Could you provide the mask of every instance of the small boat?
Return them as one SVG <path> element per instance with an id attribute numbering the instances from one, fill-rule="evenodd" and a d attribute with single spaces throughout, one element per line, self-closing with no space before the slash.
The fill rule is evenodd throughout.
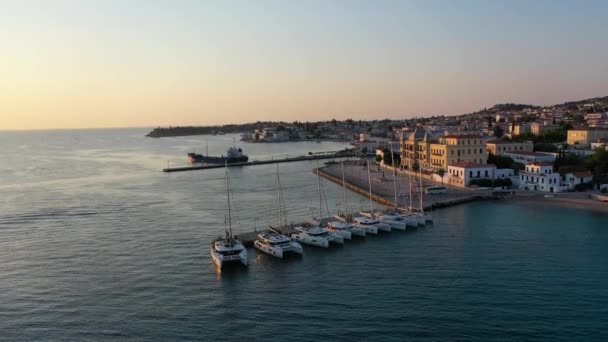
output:
<path id="1" fill-rule="evenodd" d="M 218 164 L 222 164 L 226 163 L 230 164 L 239 163 L 243 163 L 248 161 L 248 156 L 243 153 L 242 149 L 234 146 L 229 148 L 226 155 L 218 156 L 212 156 L 193 153 L 188 153 L 187 156 L 190 163 L 197 163 Z"/>
<path id="2" fill-rule="evenodd" d="M 348 240 L 352 239 L 352 235 L 365 236 L 365 231 L 357 229 L 355 233 L 351 224 L 345 222 L 339 221 L 332 221 L 327 223 L 327 229 L 332 232 L 339 235 L 344 239 Z"/>
<path id="3" fill-rule="evenodd" d="M 238 262 L 246 266 L 248 265 L 248 259 L 247 250 L 239 239 L 232 235 L 232 224 L 230 198 L 230 186 L 227 167 L 226 165 L 226 176 L 227 210 L 227 216 L 225 222 L 227 225 L 225 228 L 225 237 L 216 239 L 212 241 L 210 251 L 213 262 L 221 269 L 225 263 L 232 262 Z"/>
<path id="4" fill-rule="evenodd" d="M 372 234 L 377 235 L 378 233 L 379 227 L 374 223 L 380 223 L 380 222 L 374 219 L 368 217 L 362 216 L 360 217 L 355 217 L 353 220 L 353 226 L 357 228 L 363 229 L 368 234 Z"/>
<path id="5" fill-rule="evenodd" d="M 248 260 L 247 251 L 243 244 L 235 237 L 231 237 L 227 231 L 225 238 L 220 238 L 211 242 L 211 256 L 213 261 L 220 269 L 227 263 L 237 262 L 245 266 L 248 266 Z"/>
<path id="6" fill-rule="evenodd" d="M 318 247 L 328 248 L 330 243 L 334 243 L 343 244 L 345 239 L 340 235 L 336 233 L 331 232 L 323 227 L 317 226 L 299 226 L 295 228 L 296 232 L 292 233 L 291 237 L 296 241 L 300 243 Z"/>
<path id="7" fill-rule="evenodd" d="M 258 234 L 258 239 L 255 240 L 254 243 L 255 248 L 265 253 L 282 259 L 284 255 L 288 253 L 300 254 L 301 256 L 303 253 L 303 249 L 301 245 L 297 242 L 293 241 L 288 237 L 282 234 L 275 232 L 264 233 Z"/>
<path id="8" fill-rule="evenodd" d="M 410 219 L 397 214 L 389 213 L 381 213 L 374 215 L 380 222 L 388 224 L 394 229 L 405 230 L 407 226 Z M 414 222 L 416 221 L 410 220 Z M 416 224 L 417 226 L 417 221 Z"/>
<path id="9" fill-rule="evenodd" d="M 288 253 L 303 254 L 303 249 L 301 245 L 287 236 L 281 233 L 279 229 L 274 228 L 269 225 L 271 232 L 258 234 L 258 238 L 254 242 L 254 247 L 265 253 L 282 259 L 284 255 Z M 286 225 L 287 218 L 284 208 L 284 201 L 281 186 L 279 170 L 278 164 L 276 165 L 277 179 L 277 198 L 279 227 Z"/>

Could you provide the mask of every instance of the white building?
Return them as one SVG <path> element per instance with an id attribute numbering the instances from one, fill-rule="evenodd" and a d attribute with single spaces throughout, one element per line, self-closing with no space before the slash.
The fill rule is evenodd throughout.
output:
<path id="1" fill-rule="evenodd" d="M 551 162 L 551 163 L 555 161 L 555 155 L 551 153 L 538 152 L 522 151 L 518 151 L 516 152 L 504 152 L 503 155 L 511 158 L 516 162 L 524 164 L 532 163 L 537 162 Z"/>
<path id="2" fill-rule="evenodd" d="M 560 177 L 559 173 L 555 173 L 553 169 L 553 163 L 545 162 L 526 163 L 525 171 L 519 171 L 519 188 L 523 190 L 536 191 L 551 192 L 551 193 L 560 191 Z"/>
<path id="3" fill-rule="evenodd" d="M 608 149 L 608 139 L 604 138 L 601 138 L 596 141 L 597 142 L 592 142 L 591 145 L 591 150 L 595 150 L 600 147 L 602 147 L 606 149 Z"/>
<path id="4" fill-rule="evenodd" d="M 564 175 L 562 182 L 562 188 L 565 190 L 574 190 L 576 185 L 581 184 L 592 182 L 593 176 L 590 171 L 573 171 L 575 172 L 570 172 Z"/>
<path id="5" fill-rule="evenodd" d="M 468 162 L 459 162 L 448 166 L 447 174 L 448 182 L 451 185 L 465 187 L 470 185 L 471 180 L 476 179 L 492 179 L 490 180 L 505 178 L 509 178 L 514 175 L 514 170 L 510 169 L 497 169 L 494 164 L 479 164 Z"/>

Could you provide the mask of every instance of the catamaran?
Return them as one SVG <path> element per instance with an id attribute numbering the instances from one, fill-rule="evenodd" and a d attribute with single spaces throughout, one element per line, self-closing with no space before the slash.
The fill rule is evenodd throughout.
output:
<path id="1" fill-rule="evenodd" d="M 367 162 L 368 185 L 369 187 L 369 199 L 370 209 L 369 213 L 363 211 L 359 212 L 364 216 L 358 217 L 353 219 L 353 226 L 363 228 L 369 233 L 373 234 L 377 234 L 378 230 L 381 230 L 391 232 L 391 225 L 386 223 L 381 222 L 373 217 L 377 214 L 374 211 L 371 178 L 369 160 Z"/>
<path id="2" fill-rule="evenodd" d="M 394 199 L 394 209 L 385 211 L 384 213 L 380 213 L 375 216 L 382 222 L 390 224 L 392 228 L 396 229 L 405 230 L 408 226 L 417 227 L 418 223 L 417 219 L 408 215 L 399 213 L 398 206 L 397 184 L 396 181 L 396 171 L 394 159 L 394 154 L 391 148 L 391 158 L 393 170 L 393 177 Z"/>
<path id="3" fill-rule="evenodd" d="M 313 217 L 303 224 L 295 228 L 296 232 L 292 233 L 291 237 L 298 242 L 309 245 L 327 248 L 330 243 L 343 244 L 344 242 L 344 236 L 323 226 L 322 222 L 317 219 L 313 213 Z M 321 182 L 319 172 L 319 165 L 317 160 L 317 188 L 319 196 L 319 217 L 322 217 L 323 197 L 323 192 L 321 188 Z"/>
<path id="4" fill-rule="evenodd" d="M 226 176 L 225 174 L 226 182 L 227 204 L 227 216 L 225 220 L 225 238 L 218 238 L 212 241 L 211 246 L 211 257 L 214 263 L 221 269 L 225 263 L 232 262 L 238 262 L 246 266 L 248 265 L 248 260 L 247 251 L 242 242 L 235 237 L 232 233 L 231 205 L 230 202 L 230 186 L 228 174 L 228 169 L 226 164 Z"/>
<path id="5" fill-rule="evenodd" d="M 303 254 L 303 249 L 301 245 L 280 232 L 280 227 L 285 226 L 287 222 L 286 213 L 284 209 L 284 201 L 282 194 L 278 164 L 276 165 L 277 175 L 277 192 L 278 214 L 279 224 L 277 228 L 273 227 L 269 225 L 271 232 L 258 234 L 258 238 L 254 242 L 254 247 L 263 252 L 270 255 L 281 258 L 288 253 Z"/>
<path id="6" fill-rule="evenodd" d="M 339 233 L 346 239 L 350 239 L 353 235 L 363 237 L 365 237 L 366 233 L 366 229 L 358 227 L 353 226 L 350 222 L 352 221 L 352 215 L 348 214 L 349 210 L 348 207 L 348 203 L 345 179 L 343 162 L 341 161 L 342 180 L 343 190 L 343 206 L 342 211 L 332 216 L 338 220 L 329 222 L 328 221 L 327 228 L 334 232 Z M 347 231 L 351 234 L 345 234 L 344 231 Z"/>

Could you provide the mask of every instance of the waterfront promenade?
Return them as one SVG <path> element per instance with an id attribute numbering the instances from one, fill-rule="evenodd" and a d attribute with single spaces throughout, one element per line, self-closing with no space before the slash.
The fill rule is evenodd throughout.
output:
<path id="1" fill-rule="evenodd" d="M 482 189 L 474 190 L 444 185 L 447 189 L 447 194 L 423 195 L 423 206 L 425 210 L 457 204 L 483 198 L 487 199 L 498 197 L 492 189 Z M 378 170 L 377 165 L 371 164 L 370 170 L 373 198 L 378 202 L 388 206 L 394 206 L 394 187 L 392 170 L 382 169 Z M 344 178 L 348 188 L 364 196 L 369 196 L 369 188 L 367 168 L 364 163 L 350 161 L 344 163 Z M 409 174 L 397 171 L 396 176 L 398 208 L 406 208 L 410 206 Z M 412 174 L 411 178 L 412 190 L 411 203 L 413 208 L 420 208 L 420 190 L 430 186 L 440 185 L 442 183 L 423 178 L 421 187 L 419 183 L 420 179 Z M 320 168 L 320 175 L 327 179 L 342 185 L 342 170 L 340 162 Z M 353 203 L 353 207 L 359 207 L 359 203 Z"/>

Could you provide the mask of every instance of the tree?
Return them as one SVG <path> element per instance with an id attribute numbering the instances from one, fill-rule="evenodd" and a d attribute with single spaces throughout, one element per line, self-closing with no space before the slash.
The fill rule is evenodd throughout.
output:
<path id="1" fill-rule="evenodd" d="M 538 144 L 534 144 L 534 151 L 545 152 L 556 152 L 559 150 L 558 149 L 554 144 L 550 143 L 536 143 Z"/>
<path id="2" fill-rule="evenodd" d="M 437 173 L 441 178 L 441 182 L 443 186 L 444 181 L 443 178 L 445 174 L 446 171 L 442 168 L 440 168 L 437 172 Z"/>
<path id="3" fill-rule="evenodd" d="M 415 161 L 412 166 L 412 170 L 415 172 L 418 172 L 420 170 L 420 166 L 418 162 L 419 161 Z"/>
<path id="4" fill-rule="evenodd" d="M 488 156 L 487 164 L 495 164 L 498 169 L 509 168 L 513 168 L 514 161 L 512 158 L 504 156 L 497 156 L 491 153 Z"/>
<path id="5" fill-rule="evenodd" d="M 499 126 L 495 126 L 493 132 L 494 130 L 494 136 L 497 138 L 501 138 L 504 134 L 504 130 Z"/>

